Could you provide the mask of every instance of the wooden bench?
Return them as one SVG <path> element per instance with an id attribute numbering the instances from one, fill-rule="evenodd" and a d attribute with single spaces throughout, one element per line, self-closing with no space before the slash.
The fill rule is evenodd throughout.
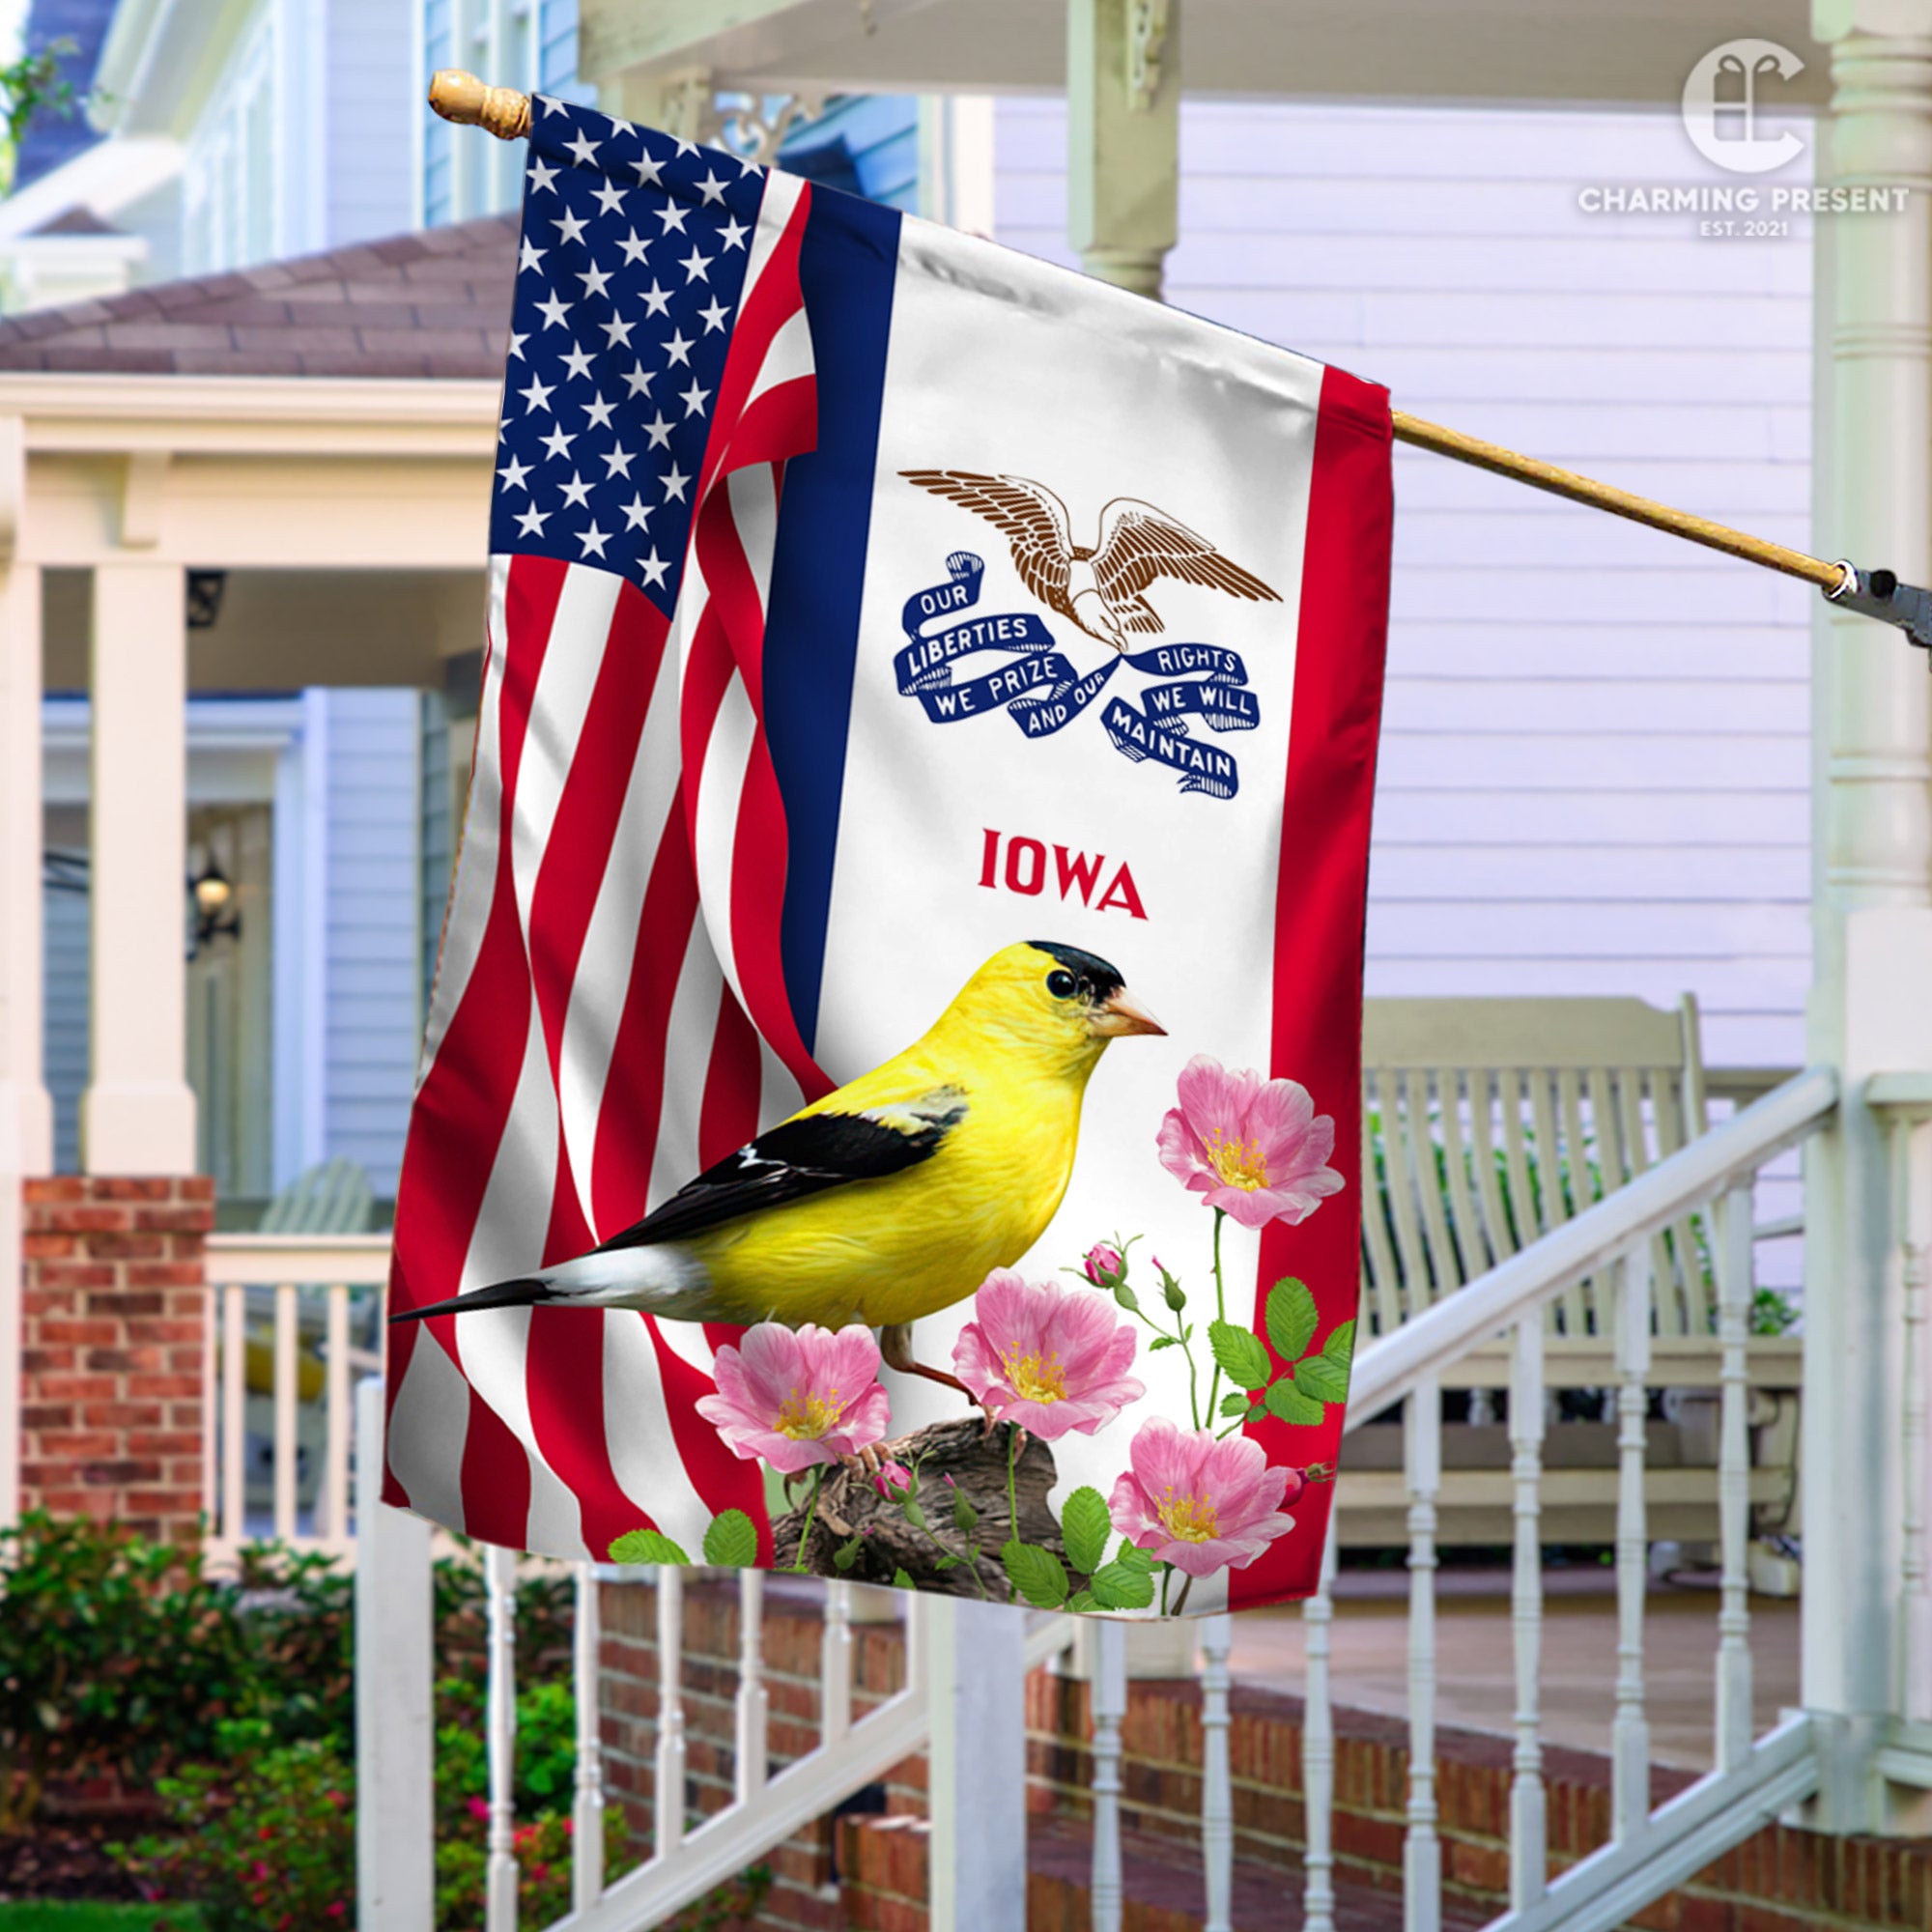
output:
<path id="1" fill-rule="evenodd" d="M 1376 1184 L 1365 1185 L 1361 1327 L 1380 1335 L 1456 1291 L 1676 1151 L 1705 1130 L 1709 1096 L 1693 999 L 1669 1012 L 1634 999 L 1383 999 L 1365 1003 L 1363 1171 Z M 1507 1344 L 1500 1338 L 1443 1376 L 1444 1388 L 1469 1391 L 1470 1419 L 1446 1424 L 1439 1537 L 1444 1544 L 1507 1545 L 1512 1534 L 1508 1427 L 1492 1417 L 1509 1378 Z M 1694 1216 L 1656 1238 L 1652 1386 L 1667 1391 L 1716 1392 L 1719 1359 L 1708 1229 Z M 1703 1542 L 1717 1536 L 1715 1397 L 1679 1393 L 1647 1427 L 1651 1536 Z M 1545 1437 L 1544 1541 L 1608 1543 L 1615 1523 L 1615 1425 L 1606 1420 L 1552 1416 Z M 1796 1401 L 1803 1343 L 1794 1335 L 1752 1335 L 1747 1352 L 1756 1447 L 1750 1492 L 1762 1527 L 1782 1527 L 1795 1500 Z M 1339 1516 L 1344 1545 L 1398 1546 L 1406 1538 L 1400 1431 L 1369 1426 L 1346 1438 Z M 1545 1379 L 1551 1393 L 1614 1386 L 1608 1274 L 1579 1283 L 1550 1307 Z"/>

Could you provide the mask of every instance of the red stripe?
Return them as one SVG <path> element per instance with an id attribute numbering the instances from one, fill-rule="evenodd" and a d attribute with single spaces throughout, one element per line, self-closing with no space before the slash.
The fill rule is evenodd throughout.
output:
<path id="1" fill-rule="evenodd" d="M 1332 368 L 1324 372 L 1314 452 L 1283 820 L 1294 835 L 1282 839 L 1275 912 L 1271 1074 L 1299 1080 L 1336 1125 L 1335 1165 L 1347 1186 L 1297 1226 L 1273 1222 L 1261 1236 L 1255 1326 L 1266 1346 L 1262 1317 L 1267 1288 L 1284 1275 L 1297 1276 L 1313 1290 L 1321 1316 L 1318 1340 L 1356 1313 L 1359 1286 L 1362 931 L 1384 658 L 1393 511 L 1390 467 L 1391 435 L 1387 392 Z M 1229 1574 L 1230 1607 L 1310 1595 L 1316 1588 L 1335 1486 L 1313 1485 L 1293 1510 L 1297 1526 L 1248 1567 Z M 1335 1405 L 1321 1425 L 1293 1428 L 1269 1416 L 1247 1430 L 1273 1461 L 1300 1467 L 1336 1459 L 1344 1410 Z"/>

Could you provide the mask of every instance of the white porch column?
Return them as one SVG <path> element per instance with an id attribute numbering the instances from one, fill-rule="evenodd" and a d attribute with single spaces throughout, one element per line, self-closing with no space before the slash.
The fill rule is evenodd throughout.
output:
<path id="1" fill-rule="evenodd" d="M 1179 0 L 1068 0 L 1067 124 L 1069 140 L 1068 238 L 1088 274 L 1157 299 L 1161 293 L 1164 257 L 1177 239 L 1180 75 L 1179 39 Z"/>
<path id="2" fill-rule="evenodd" d="M 930 1932 L 980 1932 L 1025 1925 L 1027 1878 L 1026 1845 L 1025 1614 L 1021 1607 L 935 1595 L 923 1601 L 931 1643 L 928 1687 L 930 1703 L 928 1887 Z"/>
<path id="3" fill-rule="evenodd" d="M 177 564 L 116 562 L 95 570 L 91 664 L 91 815 L 92 1066 L 81 1107 L 81 1160 L 90 1174 L 185 1175 L 195 1170 L 195 1102 L 185 1077 L 185 724 L 186 643 L 184 574 Z"/>
<path id="4" fill-rule="evenodd" d="M 1806 1159 L 1803 1700 L 1822 1723 L 1827 1773 L 1815 1815 L 1830 1830 L 1884 1829 L 1888 1818 L 1871 1772 L 1871 1745 L 1898 1695 L 1896 1645 L 1902 1438 L 1898 1288 L 1885 1136 L 1861 1094 L 1867 1074 L 1922 1064 L 1932 1041 L 1924 1018 L 1932 959 L 1932 687 L 1924 655 L 1861 619 L 1832 611 L 1819 619 L 1814 666 L 1814 979 L 1808 1017 L 1810 1058 L 1837 1063 L 1846 1083 L 1839 1125 L 1811 1144 Z M 1820 172 L 1844 185 L 1908 189 L 1903 213 L 1825 215 L 1818 220 L 1821 288 L 1830 292 L 1831 364 L 1819 400 L 1819 548 L 1924 584 L 1932 568 L 1932 0 L 1814 0 L 1814 32 L 1831 45 L 1833 93 Z"/>

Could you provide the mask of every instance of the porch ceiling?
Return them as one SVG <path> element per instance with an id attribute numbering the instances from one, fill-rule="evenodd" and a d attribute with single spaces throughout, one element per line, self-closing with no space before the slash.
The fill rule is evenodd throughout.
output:
<path id="1" fill-rule="evenodd" d="M 1452 9 L 1438 0 L 1184 0 L 1182 64 L 1189 92 L 1235 96 L 1649 104 L 1678 100 L 1690 69 L 1709 49 L 1743 34 L 1780 42 L 1807 61 L 1783 99 L 1816 105 L 1828 99 L 1828 62 L 1813 53 L 1809 0 L 1760 0 L 1746 15 L 1729 0 L 1465 0 Z M 633 71 L 702 65 L 720 86 L 768 91 L 964 92 L 1059 90 L 1065 84 L 1064 10 L 1052 0 L 673 0 L 646 9 L 629 0 L 582 0 L 581 71 L 603 81 Z"/>

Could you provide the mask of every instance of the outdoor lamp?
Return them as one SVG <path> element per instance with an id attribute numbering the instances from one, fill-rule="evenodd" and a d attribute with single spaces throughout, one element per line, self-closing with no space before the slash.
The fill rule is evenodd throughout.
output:
<path id="1" fill-rule="evenodd" d="M 191 882 L 197 919 L 195 938 L 197 949 L 218 935 L 239 937 L 241 930 L 240 913 L 233 905 L 234 887 L 212 857 Z"/>

